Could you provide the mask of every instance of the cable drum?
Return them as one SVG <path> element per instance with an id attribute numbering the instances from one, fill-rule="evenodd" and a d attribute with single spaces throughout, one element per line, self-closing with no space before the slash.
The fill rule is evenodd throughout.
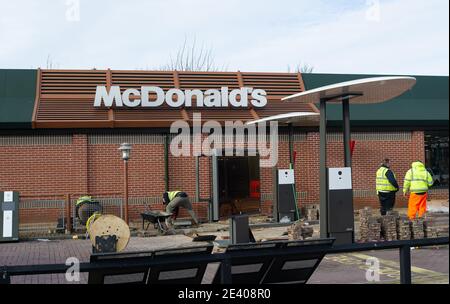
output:
<path id="1" fill-rule="evenodd" d="M 102 215 L 90 223 L 88 231 L 92 245 L 95 246 L 95 241 L 97 236 L 105 236 L 112 235 L 116 236 L 117 241 L 116 246 L 116 251 L 119 252 L 125 249 L 130 239 L 130 231 L 129 227 L 124 220 L 116 216 L 112 215 Z"/>
<path id="2" fill-rule="evenodd" d="M 103 211 L 103 209 L 99 202 L 95 201 L 84 201 L 77 205 L 77 210 L 76 210 L 78 218 L 79 218 L 82 225 L 86 225 L 86 224 L 88 220 L 94 213 L 99 213 L 100 215 Z"/>

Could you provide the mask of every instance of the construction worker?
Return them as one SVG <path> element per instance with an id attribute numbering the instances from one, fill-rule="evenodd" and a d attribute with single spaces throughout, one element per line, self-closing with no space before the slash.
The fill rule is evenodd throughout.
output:
<path id="1" fill-rule="evenodd" d="M 180 207 L 185 208 L 194 221 L 197 226 L 199 223 L 197 217 L 193 210 L 192 205 L 187 194 L 181 191 L 173 191 L 167 192 L 167 191 L 163 193 L 163 202 L 166 206 L 166 212 L 172 214 L 172 219 L 176 219 Z M 169 227 L 172 224 L 170 218 L 165 222 Z"/>
<path id="2" fill-rule="evenodd" d="M 389 159 L 385 158 L 382 162 L 379 168 L 376 173 L 376 188 L 377 194 L 379 198 L 380 204 L 380 211 L 381 215 L 386 215 L 386 211 L 392 210 L 395 204 L 396 192 L 400 189 L 396 179 L 395 175 L 390 168 Z"/>
<path id="3" fill-rule="evenodd" d="M 412 163 L 411 168 L 407 172 L 405 176 L 403 190 L 404 196 L 407 197 L 407 193 L 410 192 L 408 204 L 408 216 L 411 221 L 416 218 L 417 212 L 419 218 L 423 217 L 426 211 L 427 193 L 429 189 L 433 184 L 433 179 L 430 173 L 426 169 L 424 165 L 421 161 L 417 161 Z"/>
<path id="4" fill-rule="evenodd" d="M 77 199 L 75 213 L 76 217 L 80 219 L 80 223 L 84 225 L 85 225 L 94 214 L 101 214 L 103 209 L 101 205 L 98 201 L 93 200 L 91 196 L 82 196 Z"/>

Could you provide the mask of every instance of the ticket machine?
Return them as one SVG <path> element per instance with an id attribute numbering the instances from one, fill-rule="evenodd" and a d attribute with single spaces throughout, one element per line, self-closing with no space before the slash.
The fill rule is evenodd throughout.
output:
<path id="1" fill-rule="evenodd" d="M 294 173 L 294 169 L 284 169 L 278 170 L 277 179 L 277 213 L 276 217 L 277 221 L 288 220 L 292 222 L 295 221 L 296 210 L 295 193 L 294 194 L 295 189 L 294 184 L 295 184 Z"/>
<path id="2" fill-rule="evenodd" d="M 345 167 L 341 168 L 328 168 L 328 221 L 329 237 L 333 237 L 336 238 L 335 244 L 348 244 L 353 243 L 354 237 L 354 219 L 352 181 L 351 168 L 349 167 Z"/>
<path id="3" fill-rule="evenodd" d="M 6 191 L 4 192 L 0 192 L 0 203 L 1 207 L 0 214 L 0 242 L 14 241 L 18 241 L 19 237 L 19 193 L 11 191 Z"/>

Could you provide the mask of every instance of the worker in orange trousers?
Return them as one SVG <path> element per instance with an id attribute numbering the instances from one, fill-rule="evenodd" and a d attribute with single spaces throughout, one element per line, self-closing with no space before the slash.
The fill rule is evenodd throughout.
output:
<path id="1" fill-rule="evenodd" d="M 415 219 L 417 215 L 419 218 L 423 217 L 426 211 L 426 205 L 428 194 L 428 190 L 433 184 L 433 180 L 431 175 L 426 169 L 424 165 L 421 161 L 417 161 L 412 163 L 411 168 L 407 172 L 405 176 L 403 190 L 404 196 L 406 197 L 408 192 L 410 192 L 408 203 L 408 216 L 410 220 Z"/>

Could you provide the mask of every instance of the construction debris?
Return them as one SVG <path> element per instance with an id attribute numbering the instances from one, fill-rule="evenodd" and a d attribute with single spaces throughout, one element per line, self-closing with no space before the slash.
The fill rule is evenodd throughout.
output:
<path id="1" fill-rule="evenodd" d="M 307 221 L 315 221 L 319 220 L 319 205 L 315 204 L 313 205 L 309 205 L 303 206 L 301 211 L 303 215 Z"/>
<path id="2" fill-rule="evenodd" d="M 290 240 L 304 240 L 313 236 L 313 231 L 314 233 L 313 227 L 311 226 L 306 222 L 297 221 L 288 228 L 288 236 Z"/>
<path id="3" fill-rule="evenodd" d="M 316 209 L 308 209 L 307 212 L 307 219 L 311 221 L 314 220 L 318 220 L 318 210 Z"/>
<path id="4" fill-rule="evenodd" d="M 317 205 L 310 205 L 312 206 L 308 206 L 305 212 L 306 212 L 306 219 L 309 221 L 317 221 L 319 218 L 319 206 Z"/>

